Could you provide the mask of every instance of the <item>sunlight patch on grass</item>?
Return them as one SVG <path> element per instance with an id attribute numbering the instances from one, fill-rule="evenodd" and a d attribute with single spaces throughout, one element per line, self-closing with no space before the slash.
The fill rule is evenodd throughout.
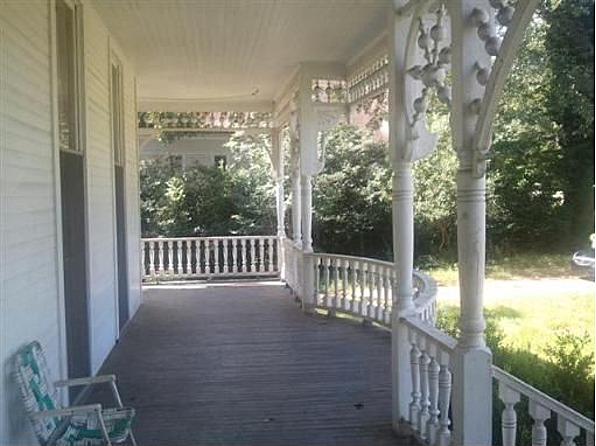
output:
<path id="1" fill-rule="evenodd" d="M 532 287 L 531 283 L 519 290 L 505 289 L 502 294 L 488 295 L 485 301 L 485 307 L 493 312 L 496 316 L 498 326 L 504 334 L 503 345 L 505 347 L 528 351 L 548 360 L 548 348 L 554 345 L 558 333 L 566 330 L 581 336 L 588 336 L 590 341 L 586 346 L 586 353 L 595 349 L 594 335 L 595 311 L 593 286 L 588 283 L 585 290 L 574 290 L 566 292 L 558 288 L 549 289 L 548 284 L 537 285 L 543 281 L 536 281 L 536 287 Z M 439 306 L 448 305 L 460 305 L 457 300 L 451 298 L 440 301 Z"/>
<path id="2" fill-rule="evenodd" d="M 570 268 L 570 256 L 564 255 L 548 255 L 525 254 L 509 257 L 505 257 L 487 262 L 486 269 L 486 277 L 490 279 L 508 280 L 550 278 L 566 278 L 575 276 Z M 457 285 L 458 281 L 458 273 L 457 264 L 441 263 L 437 263 L 432 265 L 427 265 L 421 269 L 429 274 L 437 281 L 440 286 L 450 286 Z"/>

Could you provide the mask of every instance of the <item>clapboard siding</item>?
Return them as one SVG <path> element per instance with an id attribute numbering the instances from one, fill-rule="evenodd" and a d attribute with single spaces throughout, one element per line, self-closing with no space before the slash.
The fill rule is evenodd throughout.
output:
<path id="1" fill-rule="evenodd" d="M 90 314 L 92 371 L 97 370 L 111 349 L 117 339 L 116 322 L 116 280 L 114 264 L 116 258 L 114 247 L 114 193 L 110 119 L 110 114 L 108 37 L 107 32 L 98 19 L 93 9 L 86 7 L 84 27 L 85 33 L 85 64 L 87 152 L 89 227 L 90 270 Z"/>
<path id="2" fill-rule="evenodd" d="M 32 339 L 40 339 L 48 354 L 49 366 L 59 373 L 63 363 L 60 356 L 58 272 L 54 159 L 51 112 L 49 25 L 49 10 L 46 0 L 21 2 L 4 2 L 0 10 L 0 162 L 0 233 L 0 278 L 2 283 L 0 297 L 0 315 L 1 339 L 0 358 L 3 376 L 0 382 L 0 444 L 32 444 L 30 430 L 20 408 L 16 391 L 8 372 L 7 361 L 20 345 Z"/>
<path id="3" fill-rule="evenodd" d="M 34 444 L 7 362 L 19 346 L 34 339 L 40 340 L 47 354 L 50 367 L 56 376 L 66 376 L 66 354 L 61 337 L 64 309 L 60 286 L 62 270 L 60 266 L 61 230 L 58 225 L 61 210 L 56 193 L 60 178 L 53 132 L 52 111 L 53 107 L 50 50 L 50 3 L 46 0 L 5 1 L 0 8 L 0 358 L 3 376 L 0 380 L 0 444 Z M 84 4 L 84 87 L 85 134 L 84 138 L 89 272 L 89 302 L 92 369 L 97 371 L 117 340 L 117 320 L 114 212 L 114 180 L 110 125 L 109 64 L 109 33 L 90 4 Z M 126 75 L 124 91 L 126 103 L 128 234 L 131 292 L 131 316 L 136 311 L 140 299 L 139 254 L 138 165 L 135 147 L 136 118 L 134 114 L 134 77 L 123 54 L 121 58 Z"/>

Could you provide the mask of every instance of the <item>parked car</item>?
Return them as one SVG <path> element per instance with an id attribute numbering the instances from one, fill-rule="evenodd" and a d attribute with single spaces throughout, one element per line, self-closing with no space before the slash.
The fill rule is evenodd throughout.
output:
<path id="1" fill-rule="evenodd" d="M 595 256 L 595 248 L 580 250 L 574 253 L 571 260 L 572 271 L 573 270 L 581 274 L 587 274 L 594 278 L 596 265 Z"/>

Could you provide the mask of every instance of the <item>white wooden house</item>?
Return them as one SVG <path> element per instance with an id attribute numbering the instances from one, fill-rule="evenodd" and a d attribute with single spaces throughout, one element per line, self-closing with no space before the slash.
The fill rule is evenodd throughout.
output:
<path id="1" fill-rule="evenodd" d="M 311 241 L 312 207 L 311 184 L 324 159 L 319 134 L 350 114 L 350 109 L 389 90 L 391 156 L 394 168 L 394 284 L 389 324 L 392 330 L 393 426 L 414 418 L 437 402 L 423 387 L 422 406 L 413 373 L 419 366 L 412 355 L 433 366 L 435 380 L 453 376 L 452 398 L 453 420 L 442 419 L 440 444 L 490 445 L 492 378 L 501 382 L 509 421 L 515 398 L 528 389 L 491 369 L 491 357 L 484 341 L 482 307 L 484 271 L 484 169 L 490 145 L 491 122 L 516 49 L 538 0 L 518 0 L 514 7 L 501 0 L 0 0 L 0 365 L 0 444 L 30 444 L 32 440 L 7 363 L 19 346 L 35 338 L 42 341 L 53 370 L 62 377 L 96 373 L 141 304 L 141 277 L 137 123 L 137 111 L 197 112 L 191 127 L 208 131 L 244 128 L 272 134 L 272 157 L 280 198 L 284 167 L 292 175 L 293 240 L 285 240 L 283 215 L 280 211 L 278 238 L 285 277 L 308 310 L 319 305 L 316 295 L 313 262 L 334 261 L 315 257 Z M 416 277 L 413 270 L 412 163 L 430 153 L 435 141 L 423 123 L 431 89 L 451 108 L 453 142 L 458 154 L 458 230 L 463 334 L 455 345 L 418 321 L 414 296 Z M 582 424 L 572 417 L 561 417 L 566 441 L 571 441 Z M 292 162 L 284 166 L 279 134 L 290 131 Z M 186 130 L 190 124 L 173 121 L 140 123 L 143 128 L 171 127 Z M 548 403 L 538 397 L 533 414 Z M 544 416 L 536 429 L 539 439 Z"/>
<path id="2" fill-rule="evenodd" d="M 181 138 L 176 138 L 171 141 L 162 141 L 156 134 L 156 132 L 150 129 L 144 129 L 139 132 L 139 155 L 141 160 L 148 159 L 168 159 L 173 163 L 185 167 L 196 164 L 204 166 L 219 166 L 221 162 L 225 166 L 230 158 L 230 151 L 225 145 L 229 140 L 233 133 L 225 131 L 221 132 L 204 131 L 185 136 Z"/>

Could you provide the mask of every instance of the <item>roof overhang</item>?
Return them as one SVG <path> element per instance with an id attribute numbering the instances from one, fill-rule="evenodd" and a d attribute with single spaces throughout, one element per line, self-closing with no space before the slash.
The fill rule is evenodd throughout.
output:
<path id="1" fill-rule="evenodd" d="M 271 111 L 275 100 L 283 91 L 303 61 L 347 64 L 385 31 L 391 4 L 389 0 L 117 0 L 89 0 L 102 18 L 110 32 L 134 66 L 137 74 L 138 97 L 141 110 L 162 110 L 166 111 L 205 110 Z"/>

